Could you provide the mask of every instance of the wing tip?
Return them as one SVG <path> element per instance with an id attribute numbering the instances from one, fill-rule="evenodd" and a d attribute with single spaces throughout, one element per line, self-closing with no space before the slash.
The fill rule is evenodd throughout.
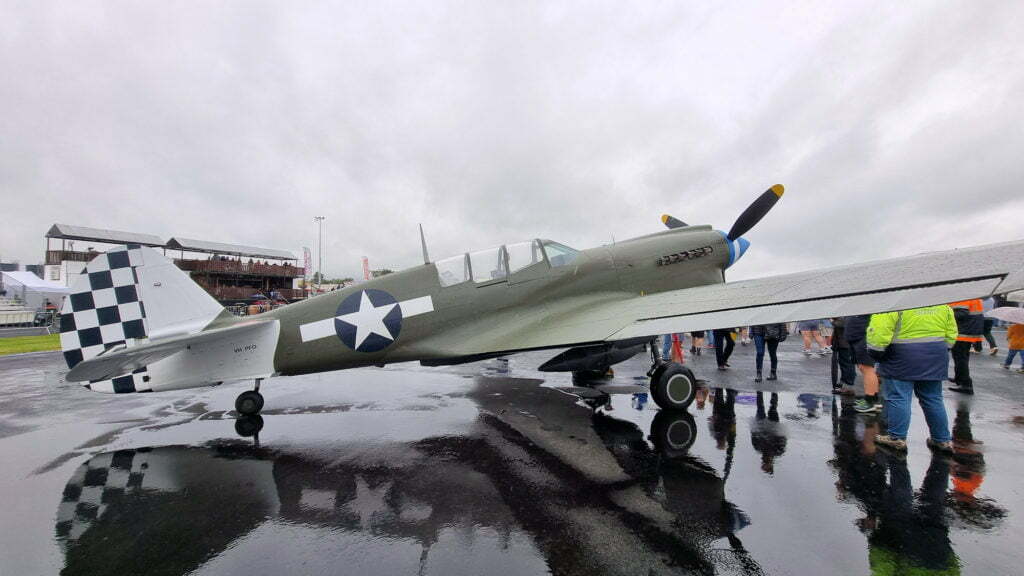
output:
<path id="1" fill-rule="evenodd" d="M 780 199 L 783 195 L 785 190 L 784 186 L 780 184 L 776 184 L 769 189 Z"/>

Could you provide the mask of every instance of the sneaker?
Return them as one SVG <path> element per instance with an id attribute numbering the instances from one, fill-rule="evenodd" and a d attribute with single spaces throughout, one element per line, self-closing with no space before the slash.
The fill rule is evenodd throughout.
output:
<path id="1" fill-rule="evenodd" d="M 803 353 L 808 356 L 811 356 L 812 352 L 811 349 L 807 348 L 805 348 L 804 350 L 803 348 Z"/>
<path id="2" fill-rule="evenodd" d="M 761 372 L 757 372 L 755 378 L 754 377 L 754 382 L 758 383 L 762 382 L 763 379 L 762 374 Z"/>
<path id="3" fill-rule="evenodd" d="M 968 395 L 974 395 L 973 387 L 956 386 L 948 387 L 948 390 Z"/>
<path id="4" fill-rule="evenodd" d="M 999 348 L 997 347 L 990 349 L 990 355 L 994 356 L 998 354 Z"/>
<path id="5" fill-rule="evenodd" d="M 775 371 L 771 371 L 768 377 L 767 378 L 768 381 L 775 381 L 779 378 L 778 377 Z"/>
<path id="6" fill-rule="evenodd" d="M 832 394 L 837 395 L 842 394 L 843 390 L 842 386 L 838 387 L 833 387 L 832 390 Z"/>
<path id="7" fill-rule="evenodd" d="M 827 346 L 823 348 L 820 351 L 821 354 L 832 354 L 833 352 L 832 348 L 831 346 Z"/>
<path id="8" fill-rule="evenodd" d="M 717 369 L 720 371 L 726 371 L 729 369 L 728 367 L 723 365 L 719 365 Z"/>
<path id="9" fill-rule="evenodd" d="M 893 437 L 887 434 L 881 434 L 874 437 L 874 442 L 884 447 L 892 449 L 899 452 L 906 452 L 907 448 L 906 440 Z"/>
<path id="10" fill-rule="evenodd" d="M 874 402 L 862 398 L 856 400 L 854 404 L 854 410 L 860 413 L 872 413 L 878 411 L 876 408 L 878 405 Z"/>
<path id="11" fill-rule="evenodd" d="M 952 442 L 948 441 L 944 442 L 940 442 L 936 441 L 929 437 L 926 442 L 927 446 L 933 451 L 947 453 L 952 454 L 954 450 Z"/>
<path id="12" fill-rule="evenodd" d="M 1011 366 L 1006 364 L 1005 364 L 1001 366 L 1003 367 L 1002 368 L 1006 370 L 1009 370 Z"/>
<path id="13" fill-rule="evenodd" d="M 1024 374 L 1024 367 L 1023 367 L 1016 370 L 1017 373 Z"/>

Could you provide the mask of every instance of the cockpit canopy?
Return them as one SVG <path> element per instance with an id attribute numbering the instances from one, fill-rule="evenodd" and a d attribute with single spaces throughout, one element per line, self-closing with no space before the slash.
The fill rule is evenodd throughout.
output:
<path id="1" fill-rule="evenodd" d="M 477 283 L 485 283 L 504 279 L 524 269 L 547 262 L 551 267 L 560 267 L 572 264 L 576 261 L 579 251 L 559 243 L 544 239 L 535 240 L 500 246 L 492 249 L 473 252 L 440 260 L 435 262 L 441 286 L 451 286 L 472 280 Z"/>

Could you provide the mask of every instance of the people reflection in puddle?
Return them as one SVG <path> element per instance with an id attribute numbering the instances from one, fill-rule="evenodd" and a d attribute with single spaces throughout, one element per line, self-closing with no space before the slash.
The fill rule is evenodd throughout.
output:
<path id="1" fill-rule="evenodd" d="M 634 393 L 631 398 L 631 405 L 634 409 L 639 411 L 643 411 L 645 407 L 648 402 L 648 393 Z"/>
<path id="2" fill-rule="evenodd" d="M 756 414 L 750 426 L 751 442 L 754 449 L 761 454 L 761 470 L 769 475 L 774 475 L 774 464 L 776 459 L 784 454 L 787 442 L 784 426 L 780 422 L 778 408 L 779 397 L 777 393 L 770 393 L 768 408 L 765 410 L 764 392 L 758 391 L 756 395 Z"/>
<path id="3" fill-rule="evenodd" d="M 840 501 L 856 500 L 865 514 L 856 524 L 868 538 L 870 567 L 873 574 L 960 574 L 960 563 L 949 538 L 951 522 L 958 527 L 990 529 L 1005 515 L 1005 511 L 990 500 L 976 497 L 976 493 L 984 477 L 984 459 L 977 440 L 973 438 L 970 425 L 970 400 L 959 402 L 953 438 L 957 448 L 953 457 L 933 453 L 919 490 L 915 493 L 906 458 L 875 450 L 873 439 L 881 430 L 877 419 L 860 419 L 849 405 L 840 413 L 834 409 L 834 457 L 830 462 L 837 475 L 837 496 Z"/>

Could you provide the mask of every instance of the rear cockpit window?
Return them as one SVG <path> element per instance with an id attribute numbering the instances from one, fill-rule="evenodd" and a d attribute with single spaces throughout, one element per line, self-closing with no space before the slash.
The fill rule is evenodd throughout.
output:
<path id="1" fill-rule="evenodd" d="M 577 250 L 550 240 L 542 240 L 543 247 L 551 266 L 558 267 L 570 265 L 575 262 L 579 254 Z"/>
<path id="2" fill-rule="evenodd" d="M 536 240 L 528 242 L 523 242 L 507 245 L 506 249 L 508 256 L 508 265 L 510 274 L 543 261 L 543 255 L 541 251 L 540 243 Z"/>
<path id="3" fill-rule="evenodd" d="M 502 247 L 474 252 L 469 254 L 473 279 L 478 283 L 496 280 L 503 279 L 507 276 L 504 253 Z"/>
<path id="4" fill-rule="evenodd" d="M 469 260 L 466 254 L 461 255 L 437 261 L 435 264 L 438 274 L 441 286 L 450 286 L 462 283 L 470 280 Z"/>

